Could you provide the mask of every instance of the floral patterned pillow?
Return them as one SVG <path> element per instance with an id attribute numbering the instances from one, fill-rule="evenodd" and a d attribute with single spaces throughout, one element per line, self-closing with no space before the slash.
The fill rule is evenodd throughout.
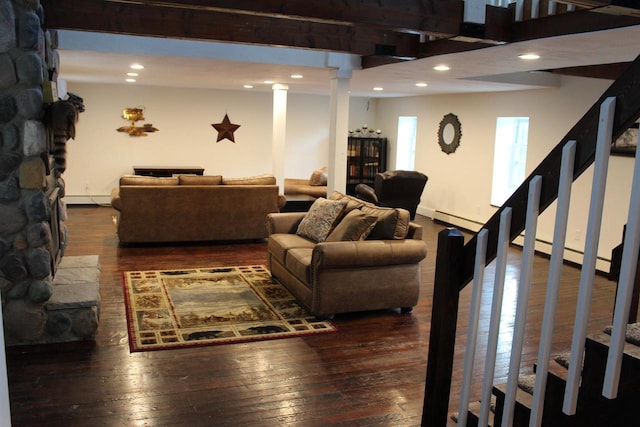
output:
<path id="1" fill-rule="evenodd" d="M 346 201 L 338 201 L 330 200 L 320 197 L 313 204 L 298 226 L 296 234 L 312 240 L 316 242 L 323 242 L 327 237 L 333 228 L 336 222 L 346 205 Z"/>

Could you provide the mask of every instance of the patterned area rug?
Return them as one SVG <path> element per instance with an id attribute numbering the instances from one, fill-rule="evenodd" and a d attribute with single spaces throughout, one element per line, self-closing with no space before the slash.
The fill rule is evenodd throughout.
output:
<path id="1" fill-rule="evenodd" d="M 124 273 L 124 290 L 130 347 L 131 351 L 156 350 L 294 337 L 312 334 L 335 332 L 336 328 L 330 321 L 319 321 L 296 302 L 295 298 L 273 277 L 265 266 L 234 266 L 178 270 L 148 271 L 130 271 Z"/>

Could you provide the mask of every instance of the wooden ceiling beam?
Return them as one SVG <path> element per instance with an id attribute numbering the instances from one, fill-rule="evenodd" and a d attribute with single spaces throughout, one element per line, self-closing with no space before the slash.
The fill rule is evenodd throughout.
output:
<path id="1" fill-rule="evenodd" d="M 517 42 L 543 38 L 606 30 L 636 25 L 640 24 L 640 17 L 611 15 L 600 13 L 590 10 L 580 10 L 573 12 L 549 16 L 543 18 L 518 22 L 512 24 L 512 36 L 510 42 Z"/>
<path id="2" fill-rule="evenodd" d="M 623 62 L 621 63 L 603 64 L 595 65 L 572 67 L 558 68 L 560 69 L 543 70 L 545 71 L 560 74 L 572 76 L 595 78 L 611 80 L 616 80 L 629 66 L 632 62 Z"/>
<path id="3" fill-rule="evenodd" d="M 519 42 L 543 38 L 590 32 L 618 28 L 635 25 L 640 25 L 640 18 L 629 16 L 608 15 L 589 10 L 580 10 L 574 12 L 548 16 L 542 18 L 523 21 L 505 25 L 504 21 L 505 17 L 499 14 L 494 15 L 487 13 L 487 25 L 485 40 L 481 40 L 471 43 L 458 42 L 455 38 L 436 40 L 422 44 L 419 57 L 421 58 L 473 50 L 494 46 L 496 45 L 486 41 L 501 41 L 505 43 Z"/>
<path id="4" fill-rule="evenodd" d="M 57 4 L 51 1 L 45 3 L 45 24 L 50 28 L 80 30 L 133 35 L 215 41 L 324 50 L 350 53 L 358 55 L 374 55 L 377 47 L 393 48 L 393 55 L 405 57 L 416 57 L 419 49 L 419 35 L 397 32 L 373 27 L 348 25 L 241 14 L 186 8 L 158 7 L 137 2 L 118 2 L 95 0 L 66 0 Z"/>
<path id="5" fill-rule="evenodd" d="M 177 8 L 190 10 L 223 12 L 268 17 L 349 25 L 358 25 L 378 27 L 401 32 L 432 35 L 442 37 L 457 34 L 463 14 L 464 0 L 353 0 L 331 1 L 286 0 L 111 0 L 107 2 L 134 4 L 156 7 Z"/>
<path id="6" fill-rule="evenodd" d="M 634 8 L 638 8 L 637 1 L 629 0 L 556 0 L 556 2 L 570 5 L 574 5 L 578 7 L 587 8 L 596 8 L 608 6 L 614 6 Z"/>

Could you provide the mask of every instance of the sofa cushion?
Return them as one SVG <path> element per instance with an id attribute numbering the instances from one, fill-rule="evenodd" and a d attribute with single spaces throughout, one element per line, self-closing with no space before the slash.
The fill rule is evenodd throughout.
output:
<path id="1" fill-rule="evenodd" d="M 327 242 L 338 241 L 352 241 L 363 240 L 369 235 L 376 224 L 378 218 L 377 216 L 368 214 L 358 209 L 354 209 L 345 216 L 331 232 L 326 239 Z"/>
<path id="2" fill-rule="evenodd" d="M 222 175 L 190 175 L 182 174 L 178 176 L 179 185 L 218 185 L 222 184 Z"/>
<path id="3" fill-rule="evenodd" d="M 118 184 L 123 185 L 178 185 L 179 182 L 178 177 L 154 177 L 150 176 L 130 175 L 122 175 Z"/>
<path id="4" fill-rule="evenodd" d="M 329 198 L 330 200 L 334 200 L 345 201 L 347 202 L 343 215 L 355 209 L 359 209 L 363 206 L 367 205 L 367 203 L 363 201 L 352 196 L 347 195 L 342 193 L 338 191 L 333 191 Z"/>
<path id="5" fill-rule="evenodd" d="M 231 178 L 222 178 L 222 184 L 227 185 L 276 185 L 276 179 L 274 175 L 268 174 L 262 174 L 264 175 L 259 175 L 247 177 Z"/>
<path id="6" fill-rule="evenodd" d="M 315 247 L 316 243 L 300 236 L 294 234 L 284 233 L 275 233 L 277 234 L 272 234 L 268 240 L 268 251 L 271 255 L 279 260 L 281 264 L 285 264 L 287 252 L 292 249 L 299 248 L 308 248 L 312 249 Z"/>
<path id="7" fill-rule="evenodd" d="M 308 286 L 311 282 L 310 266 L 313 253 L 313 248 L 294 248 L 287 251 L 285 266 L 293 275 Z"/>
<path id="8" fill-rule="evenodd" d="M 377 216 L 378 220 L 375 226 L 367 238 L 371 240 L 381 239 L 379 240 L 388 240 L 392 239 L 401 240 L 406 238 L 409 228 L 410 215 L 407 210 L 400 208 L 394 208 L 380 207 L 365 205 L 360 209 L 365 213 Z"/>
<path id="9" fill-rule="evenodd" d="M 309 185 L 314 186 L 326 186 L 327 184 L 328 178 L 328 174 L 326 170 L 322 169 L 318 170 L 314 170 L 309 180 Z"/>
<path id="10" fill-rule="evenodd" d="M 331 231 L 346 205 L 346 201 L 339 201 L 329 200 L 321 197 L 316 199 L 298 226 L 296 233 L 297 235 L 308 238 L 316 242 L 320 242 L 324 241 Z"/>

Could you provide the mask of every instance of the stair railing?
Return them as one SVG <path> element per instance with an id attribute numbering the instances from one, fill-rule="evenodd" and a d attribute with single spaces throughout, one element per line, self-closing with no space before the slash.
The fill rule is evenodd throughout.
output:
<path id="1" fill-rule="evenodd" d="M 610 148 L 610 139 L 616 139 L 640 117 L 640 55 L 576 124 L 505 203 L 466 245 L 461 233 L 454 229 L 443 230 L 438 237 L 430 337 L 422 423 L 427 426 L 445 426 L 447 421 L 453 364 L 460 291 L 477 276 L 482 277 L 484 267 L 497 257 L 496 277 L 501 276 L 500 272 L 506 255 L 504 248 L 525 230 L 525 224 L 529 227 L 525 236 L 526 256 L 523 251 L 523 263 L 528 264 L 533 253 L 532 244 L 526 238 L 535 239 L 534 219 L 557 199 L 558 204 L 547 299 L 544 319 L 554 319 L 558 289 L 553 285 L 561 266 L 571 185 L 595 160 L 599 139 L 601 147 Z M 621 351 L 610 351 L 604 396 L 615 396 L 629 308 L 627 295 L 632 291 L 636 263 L 629 260 L 637 260 L 640 237 L 640 223 L 637 230 L 628 228 L 625 238 L 625 243 L 612 337 L 612 350 L 619 346 Z M 588 313 L 590 278 L 595 269 L 590 260 L 596 252 L 598 235 L 592 221 L 599 223 L 597 209 L 592 207 L 590 216 L 589 245 L 595 244 L 595 248 L 585 248 L 585 264 L 583 295 L 579 298 L 584 307 L 578 310 Z M 546 376 L 550 345 L 542 342 L 538 361 L 539 367 L 533 398 L 539 402 L 532 412 L 531 425 L 540 425 L 542 414 Z M 503 283 L 494 283 L 494 305 L 490 325 L 488 351 L 492 352 L 494 337 L 499 322 Z M 487 410 L 493 379 L 495 356 L 490 353 L 486 356 L 485 376 L 491 383 L 483 385 L 483 392 L 480 425 L 485 425 L 482 413 Z M 464 389 L 469 380 L 471 363 L 465 358 L 462 400 L 468 399 L 469 391 Z M 639 221 L 640 195 L 635 202 L 632 195 L 632 203 L 639 203 L 630 212 L 628 227 Z M 477 301 L 473 300 L 469 329 L 477 329 L 477 324 L 473 326 Z M 584 342 L 582 327 L 578 326 L 573 342 Z M 553 320 L 543 320 L 543 331 L 553 330 Z M 640 186 L 640 171 L 634 179 L 634 187 Z M 584 315 L 579 313 L 575 323 L 582 325 Z M 573 404 L 569 401 L 564 409 L 569 413 Z M 630 285 L 625 284 L 623 276 L 631 277 Z M 475 338 L 468 337 L 467 343 L 475 342 Z M 570 365 L 581 367 L 579 360 Z M 593 184 L 598 194 L 600 184 Z M 513 356 L 511 363 L 515 364 L 518 356 Z M 504 423 L 509 426 L 509 412 Z M 524 317 L 525 313 L 517 313 L 515 317 Z M 597 200 L 600 196 L 596 193 L 591 200 Z M 465 417 L 462 408 L 458 417 Z M 532 192 L 536 200 L 529 200 Z M 474 298 L 479 290 L 473 289 Z M 473 281 L 478 285 L 482 279 Z"/>

